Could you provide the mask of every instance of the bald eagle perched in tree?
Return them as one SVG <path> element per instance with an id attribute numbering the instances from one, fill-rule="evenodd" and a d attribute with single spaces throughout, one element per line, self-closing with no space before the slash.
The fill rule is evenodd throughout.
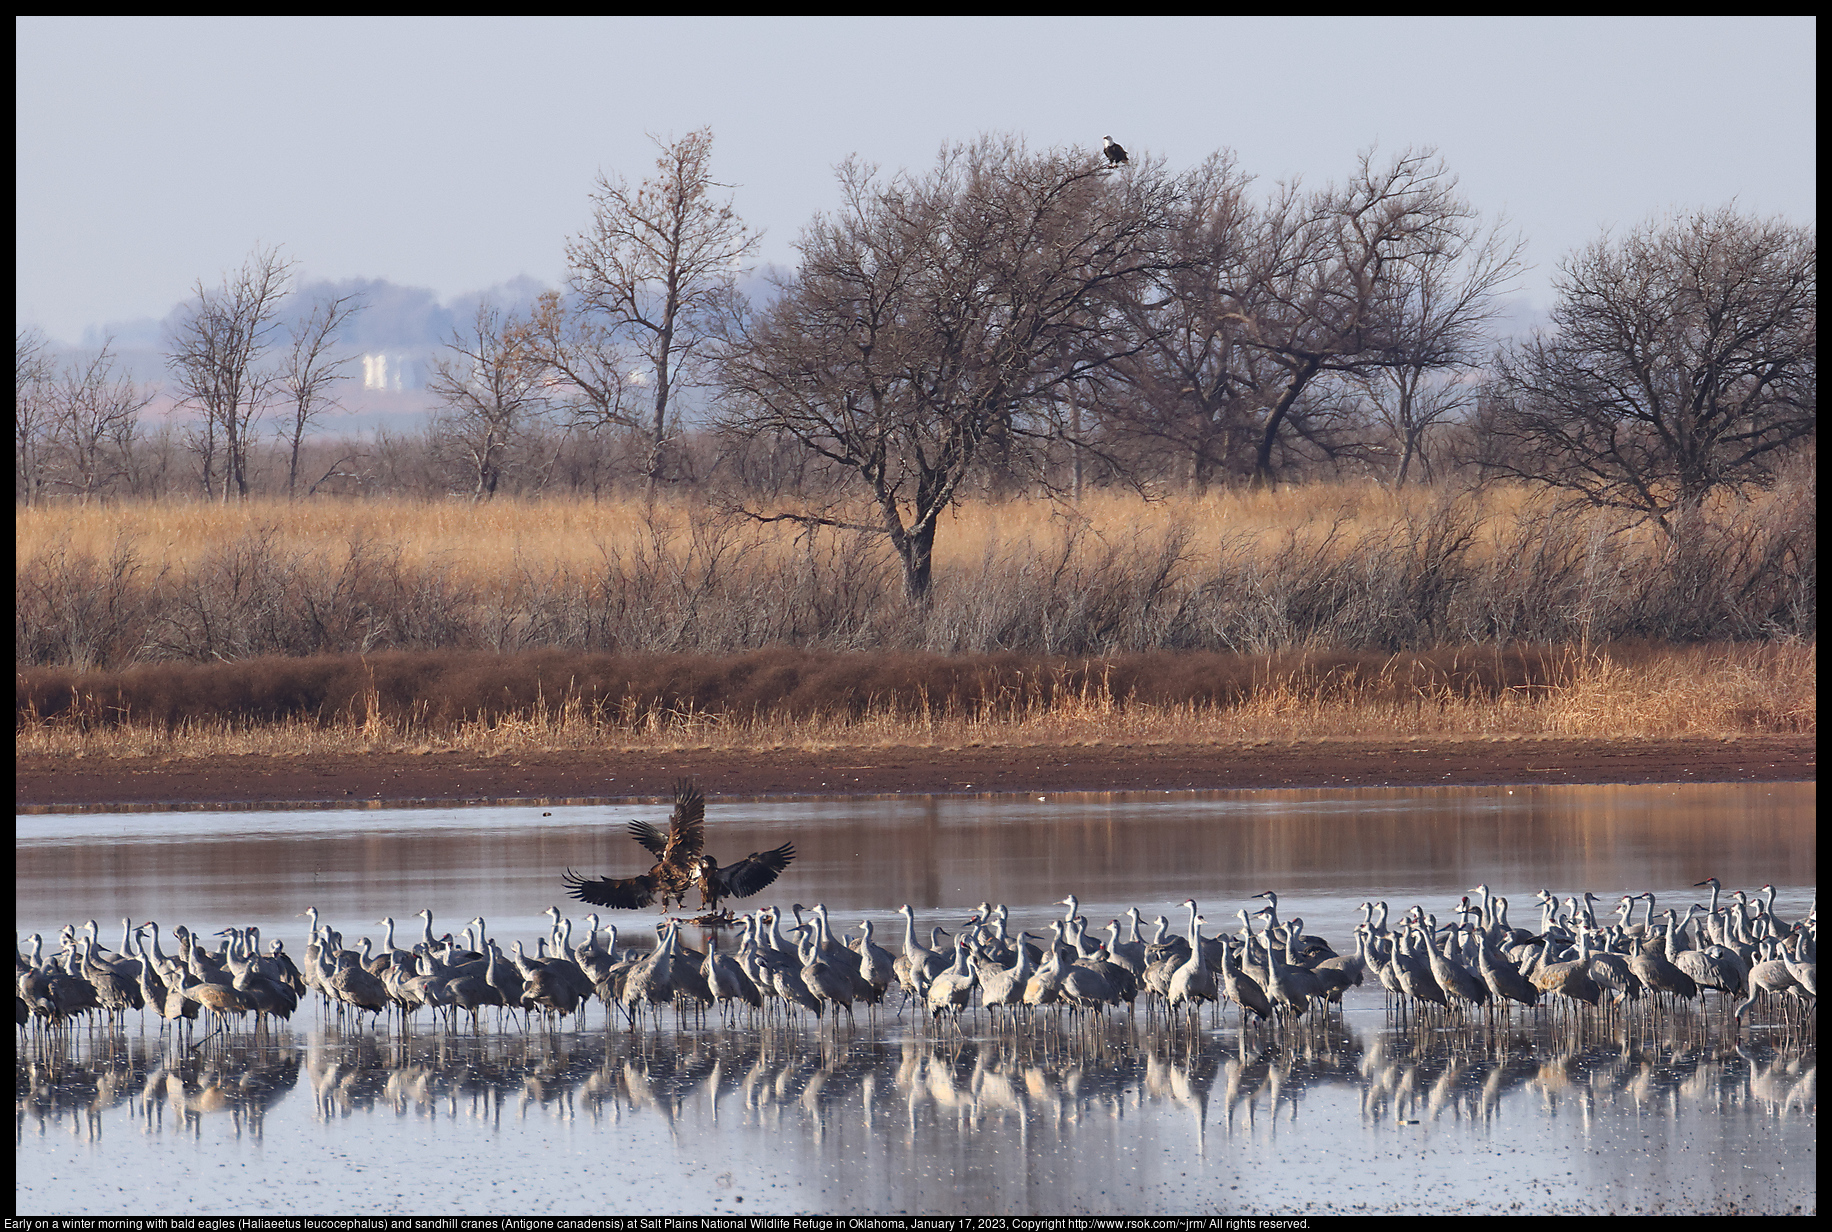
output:
<path id="1" fill-rule="evenodd" d="M 1129 157 L 1125 149 L 1113 140 L 1109 134 L 1102 137 L 1104 153 L 1110 166 L 1114 166 L 1129 163 Z"/>

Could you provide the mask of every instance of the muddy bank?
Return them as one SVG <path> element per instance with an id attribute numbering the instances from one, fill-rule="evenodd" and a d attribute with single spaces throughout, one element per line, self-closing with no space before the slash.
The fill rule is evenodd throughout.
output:
<path id="1" fill-rule="evenodd" d="M 984 792 L 1053 792 L 1562 783 L 1744 782 L 1816 780 L 1816 743 L 1811 736 L 1755 736 L 1729 740 L 1576 740 L 1542 739 L 1272 742 L 1249 745 L 1101 745 L 734 751 L 725 750 L 597 751 L 487 757 L 461 751 L 288 758 L 248 756 L 197 760 L 107 759 L 29 755 L 16 757 L 16 807 L 21 811 L 254 806 L 569 801 L 667 795 L 676 776 L 693 775 L 714 795 L 740 796 Z"/>

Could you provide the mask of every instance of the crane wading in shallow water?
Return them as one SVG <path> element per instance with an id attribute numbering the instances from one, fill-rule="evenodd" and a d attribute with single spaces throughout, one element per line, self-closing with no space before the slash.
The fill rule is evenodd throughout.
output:
<path id="1" fill-rule="evenodd" d="M 791 842 L 763 852 L 754 852 L 741 861 L 721 867 L 713 857 L 704 853 L 704 794 L 690 779 L 677 780 L 669 829 L 666 834 L 647 822 L 631 821 L 628 827 L 629 834 L 658 858 L 648 874 L 636 877 L 588 879 L 569 870 L 564 879 L 572 898 L 600 906 L 635 910 L 653 905 L 659 896 L 664 912 L 671 905 L 683 905 L 688 890 L 697 889 L 707 911 L 716 911 L 721 899 L 749 897 L 773 883 L 796 855 Z"/>

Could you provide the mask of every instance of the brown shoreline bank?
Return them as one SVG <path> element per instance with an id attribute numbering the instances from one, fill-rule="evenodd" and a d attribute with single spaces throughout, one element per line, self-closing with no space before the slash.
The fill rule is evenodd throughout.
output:
<path id="1" fill-rule="evenodd" d="M 16 755 L 16 812 L 115 811 L 375 805 L 455 805 L 495 801 L 562 803 L 667 795 L 676 776 L 693 775 L 714 796 L 1017 793 L 1520 784 L 1816 781 L 1816 739 L 1809 735 L 1704 739 L 1639 739 L 1615 741 L 1545 738 L 1275 741 L 1236 745 L 1140 744 L 993 746 L 950 748 L 864 746 L 752 751 L 701 749 L 572 751 L 488 757 L 466 752 L 387 753 L 287 758 L 255 756 L 175 760 Z"/>

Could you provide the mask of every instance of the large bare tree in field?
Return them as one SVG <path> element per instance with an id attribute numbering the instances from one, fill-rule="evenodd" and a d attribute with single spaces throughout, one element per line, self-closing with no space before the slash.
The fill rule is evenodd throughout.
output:
<path id="1" fill-rule="evenodd" d="M 1396 456 L 1392 480 L 1398 487 L 1407 484 L 1416 463 L 1430 475 L 1429 433 L 1476 404 L 1480 386 L 1478 368 L 1493 349 L 1492 325 L 1499 309 L 1498 298 L 1524 269 L 1524 240 L 1507 232 L 1499 221 L 1485 232 L 1475 228 L 1473 211 L 1466 226 L 1453 224 L 1444 228 L 1441 244 L 1423 246 L 1389 269 L 1393 288 L 1387 307 L 1392 316 L 1390 357 L 1352 373 L 1348 379 L 1367 404 L 1386 438 L 1378 447 Z"/>
<path id="2" fill-rule="evenodd" d="M 1304 399 L 1319 378 L 1362 373 L 1407 362 L 1441 366 L 1450 356 L 1429 346 L 1407 356 L 1407 319 L 1415 272 L 1465 243 L 1476 216 L 1434 151 L 1405 151 L 1383 166 L 1368 151 L 1345 186 L 1307 194 L 1290 185 L 1265 207 L 1237 296 L 1246 345 L 1269 364 L 1268 378 L 1258 383 L 1254 480 L 1267 482 L 1275 475 L 1275 450 L 1288 432 L 1327 444 L 1303 419 Z"/>
<path id="3" fill-rule="evenodd" d="M 1311 191 L 1286 183 L 1256 206 L 1248 196 L 1249 181 L 1226 153 L 1214 155 L 1192 174 L 1175 230 L 1178 258 L 1162 293 L 1123 305 L 1138 342 L 1135 353 L 1109 366 L 1096 385 L 1107 429 L 1185 457 L 1189 482 L 1200 489 L 1219 472 L 1271 481 L 1292 454 L 1307 449 L 1333 455 L 1363 445 L 1365 390 L 1376 389 L 1391 406 L 1389 370 L 1413 373 L 1398 392 L 1399 414 L 1412 426 L 1405 439 L 1415 452 L 1426 423 L 1453 408 L 1431 402 L 1433 374 L 1474 359 L 1473 342 L 1493 309 L 1494 292 L 1519 265 L 1514 247 L 1481 234 L 1474 210 L 1456 193 L 1456 182 L 1432 152 L 1407 151 L 1382 164 L 1367 152 L 1346 184 Z"/>
<path id="4" fill-rule="evenodd" d="M 559 318 L 562 305 L 555 299 L 536 320 L 537 334 L 566 377 L 576 383 L 599 421 L 642 427 L 649 440 L 643 470 L 646 493 L 652 497 L 663 470 L 675 393 L 701 380 L 709 350 L 734 306 L 734 282 L 761 238 L 745 226 L 711 174 L 712 130 L 699 129 L 672 143 L 661 142 L 656 175 L 633 187 L 619 177 L 599 176 L 591 225 L 567 244 L 571 288 L 587 321 L 571 327 Z M 609 379 L 626 365 L 625 354 L 643 365 L 637 380 L 649 383 L 647 407 L 640 411 L 625 401 L 633 391 L 624 379 Z"/>
<path id="5" fill-rule="evenodd" d="M 887 536 L 902 562 L 906 597 L 921 603 L 930 593 L 933 549 L 941 514 L 952 504 L 990 441 L 1048 434 L 1063 384 L 1083 378 L 1135 343 L 1111 310 L 1110 300 L 1163 273 L 1177 185 L 1157 167 L 1142 162 L 1116 173 L 1096 154 L 1058 149 L 1035 155 L 1014 137 L 987 137 L 969 146 L 946 147 L 932 172 L 880 179 L 873 168 L 849 161 L 839 169 L 843 206 L 810 224 L 799 241 L 801 266 L 770 306 L 745 324 L 724 365 L 727 426 L 740 433 L 783 436 L 827 461 L 876 516 L 847 515 L 842 508 L 747 510 L 757 518 L 871 530 Z"/>
<path id="6" fill-rule="evenodd" d="M 357 294 L 338 296 L 327 294 L 311 306 L 306 316 L 294 322 L 289 333 L 291 344 L 279 376 L 280 389 L 292 413 L 284 431 L 289 445 L 287 496 L 295 495 L 302 444 L 307 433 L 324 414 L 338 408 L 334 388 L 344 378 L 357 356 L 337 351 L 338 335 L 351 318 L 365 306 Z"/>
<path id="7" fill-rule="evenodd" d="M 446 354 L 432 361 L 427 388 L 445 407 L 433 424 L 433 435 L 462 459 L 472 484 L 472 499 L 482 501 L 492 499 L 503 478 L 511 450 L 534 417 L 544 409 L 548 380 L 546 364 L 521 341 L 523 325 L 487 302 L 480 303 L 468 329 L 456 330 L 446 345 Z"/>
<path id="8" fill-rule="evenodd" d="M 191 302 L 181 311 L 169 343 L 167 366 L 173 375 L 180 402 L 202 411 L 206 422 L 193 444 L 201 459 L 206 495 L 215 495 L 219 476 L 222 500 L 247 497 L 249 489 L 248 460 L 256 423 L 270 404 L 278 374 L 262 366 L 278 324 L 281 305 L 290 290 L 293 262 L 283 257 L 276 247 L 256 249 L 238 270 L 226 274 L 220 288 L 206 288 L 199 279 Z"/>
<path id="9" fill-rule="evenodd" d="M 1587 502 L 1646 514 L 1676 539 L 1713 489 L 1767 485 L 1782 452 L 1816 433 L 1816 238 L 1812 228 L 1742 216 L 1729 206 L 1638 227 L 1619 239 L 1603 238 L 1562 262 L 1549 329 L 1499 354 L 1484 428 L 1502 448 L 1490 465 L 1507 473 L 1577 495 Z"/>
<path id="10" fill-rule="evenodd" d="M 1247 404 L 1254 386 L 1252 355 L 1243 342 L 1247 322 L 1238 299 L 1256 230 L 1255 211 L 1246 194 L 1250 181 L 1226 152 L 1212 155 L 1189 178 L 1177 212 L 1173 240 L 1176 258 L 1161 287 L 1149 286 L 1144 295 L 1116 298 L 1116 306 L 1137 338 L 1137 348 L 1096 372 L 1083 391 L 1107 432 L 1168 452 L 1193 488 L 1206 488 L 1218 472 L 1237 467 L 1242 446 L 1251 447 L 1251 419 Z M 1070 440 L 1080 449 L 1089 442 L 1081 431 L 1071 429 Z"/>

